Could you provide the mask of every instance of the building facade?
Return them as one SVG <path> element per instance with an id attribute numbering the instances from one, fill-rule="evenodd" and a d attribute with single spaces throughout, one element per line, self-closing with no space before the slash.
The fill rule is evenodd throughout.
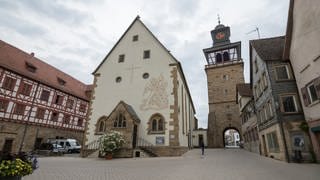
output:
<path id="1" fill-rule="evenodd" d="M 211 33 L 213 42 L 213 46 L 209 48 L 203 49 L 207 62 L 205 69 L 207 77 L 209 108 L 207 138 L 209 148 L 221 148 L 225 147 L 225 132 L 230 129 L 236 129 L 240 135 L 241 133 L 241 121 L 238 113 L 233 113 L 238 111 L 238 107 L 236 103 L 236 84 L 240 83 L 244 83 L 243 70 L 243 62 L 241 56 L 241 42 L 230 43 L 230 28 L 219 23 Z"/>
<path id="2" fill-rule="evenodd" d="M 251 86 L 248 82 L 248 84 L 237 84 L 237 89 L 236 87 L 237 93 L 237 103 L 239 106 L 239 110 L 241 119 L 242 119 L 241 123 L 242 127 L 242 135 L 243 139 L 242 142 L 243 148 L 251 152 L 258 153 L 260 153 L 260 143 L 258 133 L 258 128 L 257 119 L 254 106 L 253 96 Z"/>
<path id="3" fill-rule="evenodd" d="M 158 156 L 166 156 L 179 155 L 185 152 L 188 148 L 192 147 L 192 135 L 195 123 L 194 115 L 195 111 L 188 87 L 179 61 L 174 58 L 170 53 L 143 23 L 138 16 L 137 17 L 93 73 L 94 77 L 94 90 L 92 98 L 88 123 L 86 129 L 86 137 L 85 141 L 88 148 L 93 143 L 97 141 L 102 134 L 113 130 L 121 132 L 125 135 L 126 141 L 123 151 L 118 154 L 122 157 L 134 157 L 133 152 L 142 151 L 146 151 L 146 145 L 149 151 Z"/>
<path id="4" fill-rule="evenodd" d="M 250 41 L 250 63 L 251 65 L 250 76 L 258 122 L 259 138 L 261 141 L 261 153 L 266 156 L 281 160 L 284 160 L 289 162 L 297 160 L 309 160 L 310 156 L 309 151 L 309 140 L 308 135 L 300 128 L 301 124 L 305 122 L 303 112 L 299 98 L 295 79 L 291 67 L 290 62 L 282 59 L 284 44 L 284 36 Z"/>
<path id="5" fill-rule="evenodd" d="M 0 147 L 0 151 L 16 153 L 22 151 L 31 151 L 39 148 L 39 146 L 50 138 L 74 138 L 81 142 L 83 137 L 88 105 L 88 101 L 91 87 L 84 84 L 70 76 L 47 64 L 35 57 L 34 53 L 28 54 L 0 40 Z"/>
<path id="6" fill-rule="evenodd" d="M 318 19 L 320 15 L 320 2 L 311 0 L 303 1 L 304 2 L 291 0 L 289 10 L 285 46 L 284 59 L 291 61 L 292 66 L 298 88 L 304 114 L 309 128 L 309 132 L 313 146 L 313 150 L 318 161 L 320 161 L 320 102 L 320 38 L 320 24 Z"/>

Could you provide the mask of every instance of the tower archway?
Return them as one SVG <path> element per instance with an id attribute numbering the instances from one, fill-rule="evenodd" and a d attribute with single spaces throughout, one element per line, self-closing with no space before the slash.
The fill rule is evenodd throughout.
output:
<path id="1" fill-rule="evenodd" d="M 240 143 L 241 139 L 240 132 L 237 128 L 233 127 L 230 127 L 226 128 L 223 132 L 223 137 L 224 147 L 227 148 L 238 148 L 240 147 Z"/>

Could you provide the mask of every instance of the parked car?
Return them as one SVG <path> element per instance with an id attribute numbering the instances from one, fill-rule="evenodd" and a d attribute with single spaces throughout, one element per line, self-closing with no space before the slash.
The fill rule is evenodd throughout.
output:
<path id="1" fill-rule="evenodd" d="M 61 146 L 62 145 L 56 144 L 52 144 L 52 152 L 59 153 L 59 152 L 64 153 L 66 152 L 66 149 Z"/>
<path id="2" fill-rule="evenodd" d="M 57 144 L 63 147 L 66 151 L 66 152 L 71 153 L 79 153 L 81 148 L 80 144 L 78 143 L 76 139 L 49 139 L 48 141 L 52 144 Z"/>

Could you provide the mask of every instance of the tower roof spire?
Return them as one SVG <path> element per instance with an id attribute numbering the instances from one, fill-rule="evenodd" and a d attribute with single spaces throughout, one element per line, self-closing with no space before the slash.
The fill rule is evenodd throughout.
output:
<path id="1" fill-rule="evenodd" d="M 220 19 L 220 15 L 218 14 L 217 13 L 218 22 L 219 26 L 221 22 Z"/>

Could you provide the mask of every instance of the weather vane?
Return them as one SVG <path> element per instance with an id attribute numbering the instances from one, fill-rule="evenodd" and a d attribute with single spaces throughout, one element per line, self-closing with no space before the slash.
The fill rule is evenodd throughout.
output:
<path id="1" fill-rule="evenodd" d="M 217 14 L 218 22 L 219 26 L 220 24 L 220 18 L 219 14 Z"/>

